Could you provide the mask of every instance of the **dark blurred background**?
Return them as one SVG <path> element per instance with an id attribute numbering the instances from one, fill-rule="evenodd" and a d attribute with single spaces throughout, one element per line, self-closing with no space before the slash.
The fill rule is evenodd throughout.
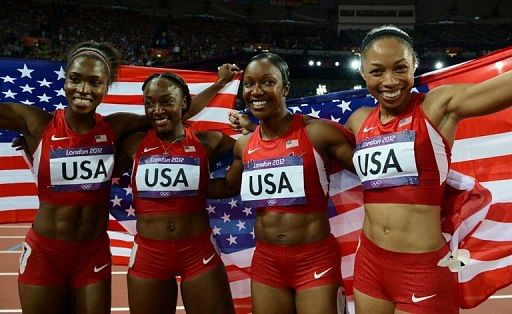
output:
<path id="1" fill-rule="evenodd" d="M 116 0 L 48 1 L 9 0 L 1 1 L 0 20 L 0 56 L 7 57 L 47 59 L 65 61 L 68 49 L 75 43 L 86 40 L 109 41 L 122 51 L 126 64 L 215 71 L 218 65 L 228 62 L 244 67 L 251 56 L 263 51 L 271 51 L 280 54 L 290 64 L 292 75 L 292 90 L 289 97 L 293 98 L 354 88 L 363 83 L 356 70 L 359 44 L 367 31 L 378 24 L 393 24 L 406 29 L 413 38 L 420 60 L 419 74 L 469 60 L 510 45 L 512 29 L 512 1 L 496 0 L 475 1 L 467 0 L 379 0 L 368 1 L 340 0 L 213 0 L 205 1 L 183 0 L 168 1 L 164 0 L 124 1 Z"/>

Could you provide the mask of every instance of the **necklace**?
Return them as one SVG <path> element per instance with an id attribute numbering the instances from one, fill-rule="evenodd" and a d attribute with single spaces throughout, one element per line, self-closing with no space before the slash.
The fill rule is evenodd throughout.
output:
<path id="1" fill-rule="evenodd" d="M 184 139 L 185 137 L 185 133 L 184 131 L 179 135 L 175 137 L 175 138 L 171 140 L 169 144 L 166 145 L 160 138 L 158 138 L 160 142 L 162 147 L 164 150 L 164 155 L 168 155 L 167 145 L 171 145 Z"/>

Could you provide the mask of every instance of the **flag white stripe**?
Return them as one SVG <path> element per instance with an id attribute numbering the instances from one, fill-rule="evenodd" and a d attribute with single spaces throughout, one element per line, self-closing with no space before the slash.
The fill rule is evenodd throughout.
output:
<path id="1" fill-rule="evenodd" d="M 15 150 L 12 146 L 11 148 L 11 143 L 0 143 L 0 156 L 3 157 L 22 156 L 20 151 Z"/>
<path id="2" fill-rule="evenodd" d="M 239 267 L 250 267 L 251 265 L 251 261 L 254 251 L 255 247 L 250 248 L 231 253 L 225 254 L 221 254 L 222 259 L 225 265 L 227 266 L 231 265 L 235 265 Z"/>
<path id="3" fill-rule="evenodd" d="M 113 246 L 111 246 L 111 252 L 113 256 L 130 257 L 131 253 L 131 248 L 125 248 Z"/>
<path id="4" fill-rule="evenodd" d="M 354 254 L 346 255 L 342 256 L 342 263 L 341 261 L 342 269 L 342 277 L 345 278 L 353 277 L 355 257 L 356 253 L 352 253 Z"/>
<path id="5" fill-rule="evenodd" d="M 126 233 L 115 231 L 108 231 L 108 235 L 111 240 L 119 240 L 127 242 L 133 242 L 134 238 L 134 236 Z M 110 217 L 112 217 L 111 215 Z"/>
<path id="6" fill-rule="evenodd" d="M 143 82 L 113 82 L 108 91 L 108 95 L 141 95 Z M 238 91 L 238 87 L 240 82 L 239 80 L 234 80 L 225 85 L 218 93 L 222 94 L 226 94 L 237 95 Z M 196 95 L 200 93 L 206 89 L 210 86 L 214 84 L 212 81 L 207 83 L 191 83 L 187 84 L 192 95 Z"/>
<path id="7" fill-rule="evenodd" d="M 229 123 L 228 118 L 228 114 L 231 109 L 222 108 L 216 107 L 206 107 L 193 117 L 188 120 L 191 121 L 213 122 L 222 123 Z M 97 108 L 97 112 L 104 116 L 109 115 L 114 113 L 123 112 L 131 113 L 140 115 L 144 115 L 144 106 L 123 105 L 107 103 L 103 103 Z"/>
<path id="8" fill-rule="evenodd" d="M 512 193 L 509 192 L 512 191 L 512 180 L 496 180 L 498 181 L 493 181 L 481 182 L 482 186 L 488 189 L 492 194 L 492 204 L 501 203 L 512 203 Z"/>
<path id="9" fill-rule="evenodd" d="M 0 197 L 0 211 L 12 210 L 21 209 L 35 209 L 39 207 L 39 201 L 37 196 L 16 196 L 14 197 Z"/>
<path id="10" fill-rule="evenodd" d="M 484 220 L 478 228 L 475 233 L 470 236 L 481 240 L 494 241 L 512 241 L 512 223 L 506 223 L 498 222 L 490 220 Z"/>
<path id="11" fill-rule="evenodd" d="M 457 140 L 454 143 L 452 151 L 452 162 L 459 162 L 495 157 L 503 156 L 512 154 L 512 132 L 506 132 L 508 133 L 503 133 Z"/>
<path id="12" fill-rule="evenodd" d="M 342 236 L 361 229 L 364 216 L 364 206 L 359 207 L 339 215 L 334 216 L 329 219 L 330 223 L 331 229 L 332 234 L 336 237 Z"/>
<path id="13" fill-rule="evenodd" d="M 233 281 L 230 282 L 230 286 L 233 298 L 243 298 L 250 297 L 251 294 L 250 289 L 250 279 L 245 279 L 241 280 Z"/>
<path id="14" fill-rule="evenodd" d="M 16 170 L 0 170 L 0 184 L 4 184 L 11 183 L 9 184 L 18 183 L 35 183 L 35 180 L 33 175 L 29 169 L 18 169 Z"/>
<path id="15" fill-rule="evenodd" d="M 493 270 L 498 269 L 512 265 L 512 256 L 507 256 L 500 259 L 488 261 L 483 261 L 471 259 L 468 265 L 463 268 L 459 273 L 459 282 L 462 283 L 469 281 L 479 274 L 484 272 Z"/>
<path id="16" fill-rule="evenodd" d="M 206 107 L 197 114 L 189 119 L 189 121 L 201 121 L 210 122 L 225 123 L 229 123 L 228 116 L 229 111 L 233 109 L 229 109 L 217 107 Z"/>

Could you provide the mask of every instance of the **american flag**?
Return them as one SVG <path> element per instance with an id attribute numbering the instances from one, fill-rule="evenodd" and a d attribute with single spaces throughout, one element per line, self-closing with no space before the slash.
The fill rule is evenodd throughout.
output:
<path id="1" fill-rule="evenodd" d="M 453 239 L 450 244 L 455 256 L 448 266 L 459 270 L 459 279 L 461 286 L 461 307 L 474 307 L 500 288 L 512 282 L 512 170 L 510 166 L 512 149 L 512 110 L 507 110 L 487 117 L 467 119 L 460 124 L 453 149 L 453 168 L 464 174 L 450 173 L 451 184 L 458 188 L 457 198 L 447 198 L 447 202 L 458 204 L 459 210 L 452 214 L 443 222 L 443 226 Z M 250 311 L 250 263 L 254 247 L 254 208 L 244 206 L 239 198 L 222 200 L 208 200 L 205 207 L 211 219 L 211 226 L 221 249 L 227 269 L 232 291 L 240 313 Z M 350 294 L 353 275 L 353 263 L 364 214 L 360 184 L 355 176 L 345 171 L 336 171 L 331 174 L 329 213 L 332 231 L 342 246 L 342 273 L 348 294 Z M 23 72 L 35 67 L 33 60 L 2 60 L 0 68 L 0 101 L 31 101 L 36 105 L 47 105 L 49 112 L 66 103 L 62 96 L 57 103 L 59 89 L 63 84 L 61 64 L 44 61 L 42 67 L 34 71 L 30 83 Z M 23 221 L 22 209 L 36 208 L 35 190 L 12 188 L 23 184 L 30 184 L 32 178 L 19 154 L 10 148 L 12 133 L 2 132 L 0 151 L 0 222 Z M 463 64 L 424 75 L 418 78 L 415 91 L 424 92 L 442 84 L 480 81 L 512 69 L 512 47 Z M 376 101 L 363 89 L 290 100 L 288 104 L 291 111 L 344 123 L 359 106 L 374 106 Z M 128 185 L 129 175 L 114 179 L 111 201 L 111 230 L 134 232 L 134 210 L 131 204 L 132 191 Z M 121 103 L 139 103 L 130 97 L 140 97 L 140 82 L 148 72 L 144 72 L 135 77 L 125 79 L 129 84 L 123 84 L 123 89 L 113 86 L 110 92 L 113 96 L 105 97 L 104 113 L 113 112 L 120 109 L 141 110 L 132 105 L 115 105 Z M 132 236 L 124 232 L 109 231 L 113 246 L 114 262 L 126 264 L 130 252 Z M 213 127 L 225 126 L 226 121 L 225 106 L 220 109 L 212 109 L 195 117 L 195 123 L 206 123 Z M 39 84 L 44 80 L 60 83 L 60 87 L 45 88 Z M 27 85 L 44 89 L 29 96 Z M 219 171 L 212 175 L 221 175 L 227 164 L 219 161 Z M 231 94 L 227 93 L 220 98 L 237 93 L 233 86 Z M 138 67 L 128 67 L 129 71 L 137 72 Z M 49 96 L 53 97 L 48 105 L 45 100 Z M 36 77 L 39 71 L 47 73 Z"/>

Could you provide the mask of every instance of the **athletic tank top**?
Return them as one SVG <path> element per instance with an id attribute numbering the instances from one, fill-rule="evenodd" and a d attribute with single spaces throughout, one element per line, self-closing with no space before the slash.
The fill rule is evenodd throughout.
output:
<path id="1" fill-rule="evenodd" d="M 266 210 L 294 213 L 320 212 L 327 210 L 328 179 L 323 158 L 316 152 L 306 132 L 303 116 L 295 114 L 290 127 L 282 137 L 272 140 L 262 140 L 260 133 L 260 126 L 251 134 L 244 151 L 243 158 L 244 169 L 242 174 L 241 197 L 245 205 Z"/>
<path id="2" fill-rule="evenodd" d="M 94 128 L 86 134 L 77 134 L 70 129 L 65 119 L 65 110 L 57 110 L 52 119 L 43 133 L 39 144 L 34 154 L 33 170 L 38 187 L 38 193 L 40 201 L 54 204 L 67 205 L 84 205 L 108 202 L 111 189 L 111 179 L 114 163 L 114 135 L 110 127 L 99 114 L 96 114 L 96 123 Z"/>
<path id="3" fill-rule="evenodd" d="M 357 173 L 362 183 L 365 203 L 392 203 L 409 204 L 440 205 L 451 160 L 451 151 L 448 143 L 425 115 L 421 106 L 424 98 L 424 94 L 413 93 L 410 102 L 405 111 L 385 124 L 380 122 L 380 105 L 370 113 L 359 130 L 353 160 Z"/>
<path id="4" fill-rule="evenodd" d="M 209 176 L 209 168 L 206 149 L 190 128 L 184 128 L 185 138 L 181 141 L 174 143 L 162 141 L 158 138 L 154 129 L 150 130 L 140 144 L 134 158 L 134 166 L 132 176 L 132 185 L 135 210 L 136 214 L 171 213 L 198 211 L 205 209 L 206 192 Z"/>

